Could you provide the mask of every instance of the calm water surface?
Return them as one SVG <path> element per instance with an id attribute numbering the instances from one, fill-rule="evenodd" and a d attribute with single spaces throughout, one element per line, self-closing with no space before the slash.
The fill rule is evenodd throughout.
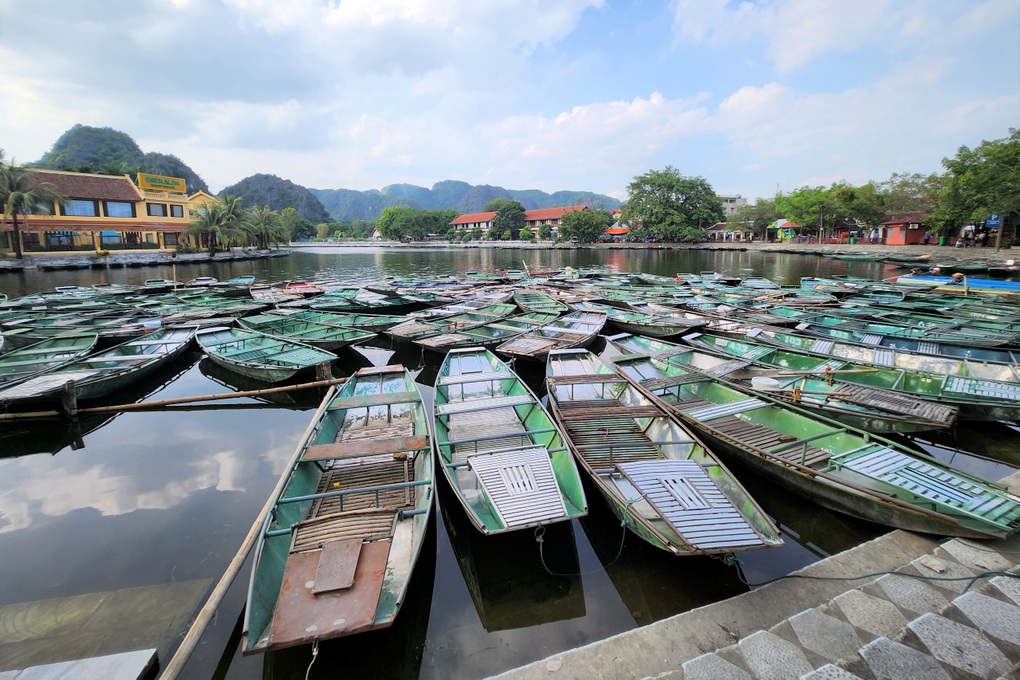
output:
<path id="1" fill-rule="evenodd" d="M 171 658 L 190 620 L 224 571 L 287 464 L 321 394 L 304 392 L 267 401 L 236 399 L 214 404 L 82 419 L 77 430 L 61 420 L 0 423 L 0 671 L 65 659 L 155 646 L 163 665 Z M 874 537 L 885 529 L 829 512 L 776 489 L 738 468 L 735 473 L 784 531 L 785 547 L 741 554 L 736 564 L 706 557 L 674 558 L 626 535 L 595 490 L 588 488 L 589 517 L 548 529 L 540 544 L 530 532 L 483 538 L 472 529 L 442 483 L 437 492 L 439 506 L 405 604 L 394 628 L 324 643 L 310 677 L 479 678 L 731 596 Z M 877 263 L 848 263 L 821 257 L 729 251 L 550 251 L 357 248 L 305 250 L 275 260 L 100 271 L 0 274 L 0 291 L 13 297 L 66 285 L 89 285 L 99 282 L 140 284 L 146 278 L 255 275 L 260 280 L 300 279 L 339 284 L 495 269 L 601 266 L 665 275 L 709 270 L 794 283 L 800 277 L 846 272 L 880 279 L 897 274 Z M 246 565 L 183 676 L 194 678 L 304 678 L 311 657 L 309 647 L 244 658 L 237 652 L 248 573 Z M 252 387 L 193 353 L 110 403 L 219 393 Z M 402 363 L 414 370 L 428 400 L 439 359 L 410 349 L 394 349 L 382 338 L 370 346 L 341 352 L 334 372 L 346 376 L 363 366 Z M 1004 476 L 1010 468 L 968 456 L 981 439 L 962 425 L 956 433 L 916 444 L 946 460 L 993 478 Z M 980 427 L 989 448 L 1017 432 L 1005 426 L 991 437 Z M 541 372 L 518 366 L 524 378 L 541 394 Z"/>

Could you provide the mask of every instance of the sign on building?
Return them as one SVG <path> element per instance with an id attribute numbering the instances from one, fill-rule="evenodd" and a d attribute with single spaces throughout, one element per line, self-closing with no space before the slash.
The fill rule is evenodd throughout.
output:
<path id="1" fill-rule="evenodd" d="M 186 180 L 183 178 L 170 177 L 138 172 L 138 185 L 140 189 L 151 191 L 174 193 L 187 194 Z"/>

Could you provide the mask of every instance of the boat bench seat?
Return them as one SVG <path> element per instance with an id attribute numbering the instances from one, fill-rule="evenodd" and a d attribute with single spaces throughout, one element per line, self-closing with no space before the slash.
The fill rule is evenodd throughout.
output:
<path id="1" fill-rule="evenodd" d="M 483 397 L 435 405 L 435 415 L 439 416 L 489 410 L 520 405 L 526 405 L 535 403 L 535 399 L 529 394 L 519 394 L 500 397 Z"/>
<path id="2" fill-rule="evenodd" d="M 860 340 L 863 344 L 876 345 L 882 341 L 883 337 L 882 335 L 873 333 L 867 333 L 861 336 Z"/>
<path id="3" fill-rule="evenodd" d="M 302 453 L 301 460 L 327 460 L 341 458 L 358 457 L 418 451 L 428 449 L 430 445 L 427 437 L 415 435 L 390 437 L 382 439 L 349 440 L 308 446 Z"/>
<path id="4" fill-rule="evenodd" d="M 359 395 L 335 398 L 329 405 L 328 410 L 335 410 L 361 408 L 418 402 L 421 398 L 417 392 L 390 392 L 392 393 Z"/>
<path id="5" fill-rule="evenodd" d="M 767 403 L 754 397 L 722 404 L 716 404 L 691 410 L 685 411 L 691 418 L 700 421 L 706 421 L 758 408 L 767 405 Z"/>
<path id="6" fill-rule="evenodd" d="M 919 352 L 930 354 L 938 354 L 941 352 L 941 348 L 938 343 L 925 341 L 918 341 L 917 348 Z"/>
<path id="7" fill-rule="evenodd" d="M 469 373 L 453 376 L 442 376 L 438 378 L 437 385 L 443 385 L 464 384 L 476 382 L 481 382 L 504 379 L 513 379 L 512 374 L 505 372 L 479 372 L 475 373 Z"/>
<path id="8" fill-rule="evenodd" d="M 393 527 L 398 515 L 397 510 L 376 508 L 331 513 L 304 520 L 294 525 L 291 552 L 297 552 L 316 549 L 329 542 L 353 539 L 376 540 L 389 537 L 393 532 Z"/>
<path id="9" fill-rule="evenodd" d="M 820 339 L 815 341 L 808 350 L 809 352 L 817 354 L 828 354 L 832 349 L 834 345 L 834 341 Z"/>
<path id="10" fill-rule="evenodd" d="M 872 363 L 883 366 L 895 366 L 895 352 L 890 349 L 875 349 L 873 355 Z"/>
<path id="11" fill-rule="evenodd" d="M 660 417 L 664 415 L 663 410 L 653 404 L 629 406 L 615 405 L 612 401 L 608 404 L 602 403 L 594 403 L 588 406 L 582 402 L 572 402 L 570 407 L 560 406 L 559 411 L 560 419 L 565 422 L 578 421 L 586 421 L 594 419 L 621 418 L 649 418 Z"/>
<path id="12" fill-rule="evenodd" d="M 957 377 L 949 377 L 945 384 L 947 390 L 980 397 L 988 397 L 1000 399 L 1020 400 L 1020 384 L 1005 383 Z"/>
<path id="13" fill-rule="evenodd" d="M 649 390 L 662 389 L 694 382 L 704 381 L 708 379 L 704 374 L 692 373 L 691 374 L 665 377 L 661 378 L 652 378 L 640 381 L 641 386 Z"/>
<path id="14" fill-rule="evenodd" d="M 878 444 L 873 444 L 833 457 L 832 461 L 835 465 L 925 499 L 964 510 L 992 521 L 1015 519 L 1020 510 L 1020 506 L 1010 495 L 997 493 L 994 488 L 984 487 L 954 473 L 921 460 Z"/>

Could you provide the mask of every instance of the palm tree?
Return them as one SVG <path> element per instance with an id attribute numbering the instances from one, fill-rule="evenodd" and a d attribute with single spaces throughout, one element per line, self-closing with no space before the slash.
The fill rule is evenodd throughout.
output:
<path id="1" fill-rule="evenodd" d="M 226 239 L 229 245 L 230 240 L 243 235 L 247 219 L 239 197 L 226 196 L 221 202 L 207 204 L 201 209 L 192 211 L 192 215 L 197 219 L 191 221 L 184 234 L 195 235 L 199 239 L 204 235 L 207 239 L 207 245 L 211 256 L 215 254 L 218 242 L 221 238 Z"/>
<path id="2" fill-rule="evenodd" d="M 279 213 L 274 211 L 267 205 L 252 207 L 249 211 L 249 217 L 247 221 L 247 231 L 259 249 L 267 249 L 270 244 L 282 242 L 286 239 L 286 230 L 282 223 Z"/>
<path id="3" fill-rule="evenodd" d="M 56 192 L 52 185 L 42 182 L 37 182 L 29 171 L 22 167 L 15 165 L 12 158 L 11 164 L 4 164 L 0 159 L 0 203 L 3 207 L 3 221 L 10 219 L 13 227 L 13 246 L 16 259 L 23 259 L 18 214 L 33 214 L 48 205 L 51 212 L 56 204 L 61 204 L 67 199 Z"/>

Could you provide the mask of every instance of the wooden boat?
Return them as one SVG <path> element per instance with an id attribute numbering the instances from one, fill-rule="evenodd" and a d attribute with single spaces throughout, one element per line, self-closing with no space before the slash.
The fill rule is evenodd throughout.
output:
<path id="1" fill-rule="evenodd" d="M 775 526 L 716 456 L 654 400 L 629 383 L 625 377 L 587 350 L 554 350 L 549 353 L 546 374 L 550 408 L 579 464 L 583 467 L 626 527 L 651 544 L 676 555 L 720 554 L 781 545 L 782 541 Z"/>
<path id="2" fill-rule="evenodd" d="M 477 348 L 451 350 L 446 356 L 436 378 L 434 397 L 434 442 L 440 464 L 457 498 L 474 526 L 484 534 L 495 534 L 569 520 L 587 514 L 587 504 L 577 468 L 559 430 L 532 391 L 509 367 L 488 350 Z"/>
<path id="3" fill-rule="evenodd" d="M 780 329 L 760 328 L 749 331 L 757 341 L 772 345 L 810 353 L 816 355 L 850 360 L 856 363 L 972 379 L 1011 383 L 1020 388 L 1020 364 L 929 354 L 920 354 L 889 347 L 876 346 L 869 337 L 863 337 L 861 343 L 841 342 L 836 335 L 810 337 L 797 333 L 786 332 Z M 805 330 L 798 326 L 797 331 Z"/>
<path id="4" fill-rule="evenodd" d="M 390 626 L 398 614 L 429 523 L 433 505 L 433 461 L 428 419 L 421 395 L 409 372 L 402 366 L 362 368 L 347 381 L 327 394 L 301 441 L 279 485 L 255 551 L 244 621 L 242 651 L 246 654 L 286 648 Z"/>
<path id="5" fill-rule="evenodd" d="M 842 382 L 888 390 L 909 398 L 917 398 L 957 407 L 959 420 L 1020 420 L 1020 385 L 958 376 L 941 375 L 923 371 L 884 367 L 855 361 L 849 358 L 835 358 L 825 354 L 817 354 L 769 344 L 759 341 L 758 336 L 769 329 L 752 328 L 743 339 L 743 346 L 720 341 L 712 334 L 692 334 L 684 338 L 685 342 L 709 351 L 722 352 L 784 371 L 794 371 L 825 378 L 837 371 Z M 818 339 L 819 344 L 831 341 Z"/>
<path id="6" fill-rule="evenodd" d="M 308 372 L 320 365 L 327 365 L 336 359 L 336 355 L 306 344 L 278 338 L 247 329 L 225 328 L 211 328 L 199 332 L 196 337 L 198 343 L 213 362 L 254 379 L 272 383 L 287 380 L 302 372 Z"/>
<path id="7" fill-rule="evenodd" d="M 554 313 L 558 315 L 566 313 L 570 311 L 566 304 L 539 290 L 535 289 L 519 289 L 514 291 L 513 296 L 513 300 L 523 312 L 533 312 Z"/>
<path id="8" fill-rule="evenodd" d="M 0 386 L 11 384 L 32 375 L 56 369 L 89 354 L 97 343 L 99 337 L 93 333 L 83 335 L 57 336 L 0 355 Z"/>
<path id="9" fill-rule="evenodd" d="M 605 312 L 607 316 L 607 323 L 614 326 L 623 332 L 653 337 L 669 337 L 691 332 L 693 330 L 705 326 L 708 322 L 707 318 L 679 310 L 650 313 L 634 310 L 627 310 L 608 305 L 585 301 L 572 304 L 573 309 L 580 311 L 598 311 Z"/>
<path id="10" fill-rule="evenodd" d="M 200 276 L 190 280 L 185 283 L 185 287 L 205 287 L 220 283 L 217 278 L 210 276 Z"/>
<path id="11" fill-rule="evenodd" d="M 544 362 L 550 351 L 556 349 L 579 348 L 587 347 L 598 335 L 605 324 L 607 316 L 604 312 L 575 311 L 539 327 L 498 345 L 495 349 L 497 353 L 510 357 Z"/>
<path id="12" fill-rule="evenodd" d="M 914 452 L 891 441 L 837 423 L 703 375 L 688 375 L 686 380 L 664 385 L 652 379 L 643 383 L 643 389 L 671 407 L 678 416 L 714 446 L 768 478 L 828 508 L 880 524 L 922 533 L 977 538 L 1006 538 L 1020 529 L 1020 498 L 996 484 L 954 468 L 924 454 Z"/>
<path id="13" fill-rule="evenodd" d="M 53 370 L 27 378 L 0 390 L 0 402 L 26 402 L 59 398 L 67 383 L 72 383 L 76 399 L 87 399 L 105 397 L 154 372 L 186 351 L 195 335 L 195 329 L 173 329 L 163 328 L 138 338 L 129 340 L 102 352 L 78 359 Z"/>
<path id="14" fill-rule="evenodd" d="M 527 312 L 474 327 L 415 339 L 414 343 L 428 350 L 443 352 L 458 348 L 475 347 L 491 349 L 500 344 L 552 321 L 558 317 L 556 313 L 534 312 Z"/>
<path id="15" fill-rule="evenodd" d="M 266 310 L 266 314 L 278 315 L 299 320 L 323 324 L 355 328 L 367 331 L 380 332 L 410 319 L 405 315 L 381 315 L 334 312 L 326 312 L 289 307 Z"/>
<path id="16" fill-rule="evenodd" d="M 913 286 L 917 285 L 929 287 L 933 285 L 937 291 L 958 294 L 964 294 L 971 291 L 1014 295 L 1020 293 L 1020 282 L 993 279 L 975 278 L 968 276 L 962 280 L 958 280 L 951 276 L 921 275 L 907 275 L 896 278 L 896 283 Z"/>
<path id="17" fill-rule="evenodd" d="M 385 333 L 395 340 L 412 341 L 445 333 L 456 332 L 473 328 L 505 318 L 516 310 L 516 306 L 510 303 L 499 303 L 484 306 L 474 310 L 459 313 L 434 319 L 420 318 L 415 318 L 387 329 Z"/>
<path id="18" fill-rule="evenodd" d="M 304 281 L 298 281 L 288 280 L 283 282 L 276 287 L 284 291 L 296 294 L 303 297 L 320 295 L 326 292 L 324 287 Z"/>
<path id="19" fill-rule="evenodd" d="M 612 361 L 628 375 L 667 380 L 697 372 L 724 379 L 788 404 L 799 406 L 811 412 L 869 432 L 886 433 L 907 433 L 949 428 L 956 423 L 957 409 L 952 406 L 904 396 L 891 391 L 844 382 L 838 379 L 841 374 L 822 377 L 795 371 L 779 371 L 767 365 L 739 358 L 748 347 L 739 340 L 709 335 L 714 342 L 724 343 L 730 348 L 728 352 L 713 353 L 645 337 L 622 334 L 606 338 L 624 356 L 612 357 Z"/>
<path id="20" fill-rule="evenodd" d="M 996 332 L 980 329 L 963 328 L 963 322 L 955 322 L 948 319 L 940 326 L 925 324 L 909 325 L 884 320 L 880 321 L 863 318 L 853 318 L 849 316 L 811 315 L 801 319 L 798 325 L 799 330 L 813 334 L 826 334 L 831 330 L 858 332 L 863 335 L 942 342 L 978 346 L 997 346 L 1015 344 L 1020 340 L 1020 332 L 1005 330 Z"/>
<path id="21" fill-rule="evenodd" d="M 263 314 L 239 319 L 237 323 L 243 328 L 263 333 L 279 339 L 304 343 L 328 351 L 334 351 L 346 346 L 368 340 L 375 337 L 375 333 L 354 328 L 316 323 L 278 315 Z"/>

